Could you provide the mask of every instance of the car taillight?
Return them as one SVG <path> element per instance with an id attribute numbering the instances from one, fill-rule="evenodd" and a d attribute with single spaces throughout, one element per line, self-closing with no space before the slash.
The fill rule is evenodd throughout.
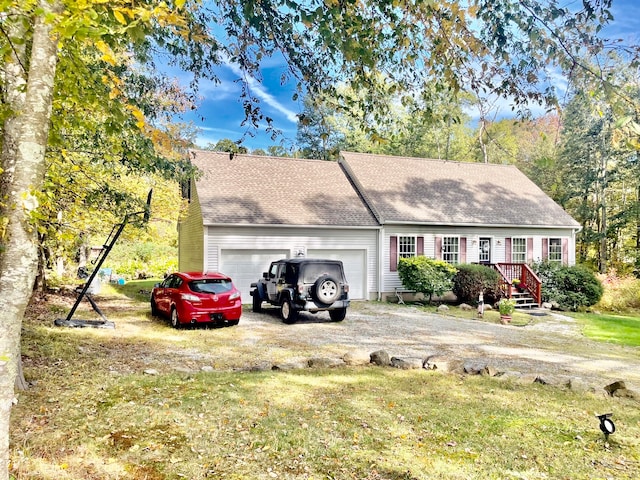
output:
<path id="1" fill-rule="evenodd" d="M 184 293 L 182 295 L 181 293 L 181 298 L 186 301 L 195 302 L 199 303 L 200 302 L 200 298 L 197 296 L 192 294 Z"/>
<path id="2" fill-rule="evenodd" d="M 349 285 L 345 284 L 343 286 L 343 291 L 346 293 L 350 292 L 349 291 Z"/>
<path id="3" fill-rule="evenodd" d="M 304 284 L 298 284 L 297 286 L 297 290 L 299 294 L 305 293 L 304 292 Z"/>
<path id="4" fill-rule="evenodd" d="M 240 298 L 240 292 L 235 292 L 229 296 L 229 300 L 232 301 L 234 301 Z"/>

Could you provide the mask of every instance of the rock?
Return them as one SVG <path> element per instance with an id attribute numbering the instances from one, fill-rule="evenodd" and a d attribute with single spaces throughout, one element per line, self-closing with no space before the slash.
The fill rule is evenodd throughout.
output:
<path id="1" fill-rule="evenodd" d="M 434 355 L 427 358 L 423 363 L 423 368 L 430 370 L 437 370 L 446 373 L 460 372 L 460 373 L 464 371 L 464 366 L 462 360 L 442 356 L 438 356 Z"/>
<path id="2" fill-rule="evenodd" d="M 480 373 L 480 374 L 484 376 L 495 377 L 500 375 L 501 373 L 499 370 L 492 366 L 488 365 L 484 367 Z"/>
<path id="3" fill-rule="evenodd" d="M 539 383 L 543 385 L 549 385 L 559 387 L 564 387 L 567 383 L 567 378 L 561 375 L 557 375 L 545 374 L 544 376 L 538 375 L 534 381 L 535 383 Z"/>
<path id="4" fill-rule="evenodd" d="M 521 372 L 513 371 L 506 371 L 495 377 L 500 380 L 505 381 L 520 382 L 522 376 Z"/>
<path id="5" fill-rule="evenodd" d="M 449 307 L 446 305 L 442 304 L 437 307 L 437 311 L 442 312 L 449 311 Z"/>
<path id="6" fill-rule="evenodd" d="M 534 383 L 539 383 L 543 385 L 548 385 L 550 382 L 543 377 L 541 376 L 536 376 L 535 380 L 534 378 Z"/>
<path id="7" fill-rule="evenodd" d="M 159 375 L 159 371 L 155 369 L 146 369 L 145 371 L 144 369 L 144 374 L 151 375 Z"/>
<path id="8" fill-rule="evenodd" d="M 571 378 L 566 382 L 565 386 L 569 389 L 574 391 L 583 393 L 586 392 L 595 392 L 595 389 L 590 385 L 580 378 Z"/>
<path id="9" fill-rule="evenodd" d="M 468 311 L 473 310 L 473 307 L 465 303 L 463 303 L 459 305 L 459 308 L 464 311 Z"/>
<path id="10" fill-rule="evenodd" d="M 299 369 L 303 369 L 308 367 L 308 361 L 304 361 L 294 361 L 276 364 L 272 365 L 272 370 L 278 370 L 287 371 Z"/>
<path id="11" fill-rule="evenodd" d="M 214 367 L 207 365 L 201 367 L 201 371 L 206 372 L 212 372 L 214 371 Z"/>
<path id="12" fill-rule="evenodd" d="M 553 306 L 551 303 L 547 302 L 543 302 L 541 306 L 542 309 L 551 310 Z"/>
<path id="13" fill-rule="evenodd" d="M 526 384 L 530 384 L 534 383 L 538 381 L 539 375 L 537 374 L 528 374 L 524 373 L 524 374 L 521 373 L 518 380 L 520 384 L 521 383 Z"/>
<path id="14" fill-rule="evenodd" d="M 465 363 L 463 369 L 464 373 L 470 375 L 477 375 L 481 374 L 482 371 L 485 366 L 484 364 L 472 363 Z"/>
<path id="15" fill-rule="evenodd" d="M 392 357 L 390 361 L 390 365 L 395 368 L 406 370 L 414 369 L 422 367 L 422 362 L 416 358 L 413 362 L 411 360 L 407 360 L 396 357 Z"/>
<path id="16" fill-rule="evenodd" d="M 362 365 L 366 365 L 370 363 L 371 359 L 369 353 L 363 350 L 353 350 L 346 353 L 342 358 L 346 365 L 353 366 Z"/>
<path id="17" fill-rule="evenodd" d="M 614 382 L 604 387 L 604 389 L 610 396 L 614 396 L 614 394 L 617 390 L 624 389 L 626 390 L 626 386 L 624 381 L 619 380 L 619 381 Z"/>
<path id="18" fill-rule="evenodd" d="M 374 363 L 375 365 L 382 366 L 388 366 L 390 363 L 390 358 L 387 352 L 383 350 L 379 350 L 370 354 L 370 363 Z"/>
<path id="19" fill-rule="evenodd" d="M 612 395 L 613 397 L 624 398 L 636 399 L 640 399 L 640 397 L 634 392 L 630 390 L 625 388 L 621 388 L 614 391 Z"/>
<path id="20" fill-rule="evenodd" d="M 175 371 L 179 373 L 190 374 L 194 373 L 193 369 L 192 369 L 185 367 L 178 366 L 174 368 L 174 372 Z"/>
<path id="21" fill-rule="evenodd" d="M 312 368 L 330 368 L 342 366 L 346 363 L 341 359 L 335 359 L 323 357 L 315 357 L 308 360 L 308 366 Z"/>
<path id="22" fill-rule="evenodd" d="M 254 372 L 260 372 L 272 370 L 272 364 L 269 362 L 260 362 L 260 363 L 250 366 L 248 370 Z"/>

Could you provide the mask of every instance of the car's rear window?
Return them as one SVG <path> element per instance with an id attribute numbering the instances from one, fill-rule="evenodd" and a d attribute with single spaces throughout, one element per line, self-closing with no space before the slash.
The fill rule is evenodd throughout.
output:
<path id="1" fill-rule="evenodd" d="M 342 276 L 340 264 L 324 264 L 320 263 L 316 264 L 311 263 L 303 266 L 303 278 L 304 283 L 313 283 L 318 278 L 323 275 L 328 275 L 339 281 L 342 280 Z"/>
<path id="2" fill-rule="evenodd" d="M 224 293 L 230 291 L 233 287 L 232 282 L 228 279 L 201 279 L 189 282 L 189 287 L 193 292 L 200 293 L 212 293 L 217 294 Z"/>

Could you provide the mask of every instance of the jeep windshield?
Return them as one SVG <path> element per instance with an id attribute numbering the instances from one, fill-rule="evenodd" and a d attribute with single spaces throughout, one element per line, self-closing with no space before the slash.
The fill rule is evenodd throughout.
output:
<path id="1" fill-rule="evenodd" d="M 302 274 L 303 282 L 306 283 L 313 283 L 320 277 L 324 275 L 328 275 L 334 278 L 338 281 L 342 281 L 342 272 L 340 264 L 334 263 L 310 263 L 303 266 Z"/>

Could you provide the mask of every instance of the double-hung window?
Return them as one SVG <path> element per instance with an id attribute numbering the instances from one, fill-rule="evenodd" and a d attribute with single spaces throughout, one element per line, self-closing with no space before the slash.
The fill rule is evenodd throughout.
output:
<path id="1" fill-rule="evenodd" d="M 526 263 L 527 255 L 527 238 L 512 238 L 512 263 Z"/>
<path id="2" fill-rule="evenodd" d="M 447 262 L 451 264 L 459 264 L 460 243 L 458 237 L 442 237 L 442 259 Z"/>
<path id="3" fill-rule="evenodd" d="M 409 258 L 417 256 L 416 245 L 416 236 L 398 236 L 398 258 Z"/>
<path id="4" fill-rule="evenodd" d="M 562 240 L 559 238 L 549 238 L 548 257 L 548 262 L 562 263 L 563 260 L 562 255 Z"/>

